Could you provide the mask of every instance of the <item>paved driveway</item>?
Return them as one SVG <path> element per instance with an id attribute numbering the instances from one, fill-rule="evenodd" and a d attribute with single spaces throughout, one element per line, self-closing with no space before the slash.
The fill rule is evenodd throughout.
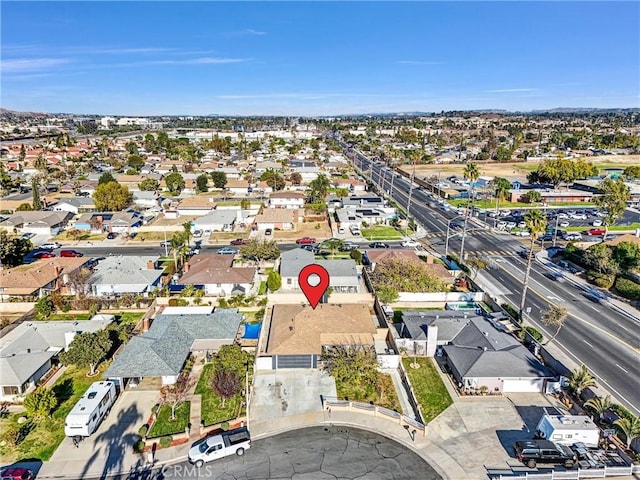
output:
<path id="1" fill-rule="evenodd" d="M 330 397 L 336 397 L 335 380 L 329 375 L 313 369 L 281 369 L 276 371 L 258 371 L 254 378 L 254 384 L 249 412 L 251 419 L 263 420 L 301 413 L 322 410 L 321 396 Z"/>
<path id="2" fill-rule="evenodd" d="M 121 464 L 125 456 L 125 452 L 129 453 L 138 437 L 137 432 L 141 425 L 147 422 L 152 407 L 158 402 L 158 393 L 153 391 L 124 391 L 116 401 L 109 414 L 94 434 L 80 442 L 79 446 L 75 448 L 70 437 L 66 437 L 49 462 L 44 463 L 41 474 L 49 474 L 70 471 L 94 471 L 99 466 L 105 475 L 129 466 Z"/>
<path id="3" fill-rule="evenodd" d="M 513 457 L 513 443 L 518 440 L 533 438 L 536 426 L 546 407 L 552 414 L 556 407 L 561 407 L 553 398 L 542 394 L 526 393 L 493 398 L 484 397 L 456 399 L 451 406 L 429 424 L 427 437 L 456 460 L 471 478 L 486 478 L 489 470 L 509 469 L 510 464 L 521 469 L 523 464 Z"/>

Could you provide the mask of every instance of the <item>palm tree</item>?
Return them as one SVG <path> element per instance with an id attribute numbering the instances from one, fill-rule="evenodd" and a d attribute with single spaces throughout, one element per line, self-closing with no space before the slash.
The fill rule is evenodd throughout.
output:
<path id="1" fill-rule="evenodd" d="M 546 218 L 540 210 L 531 210 L 525 215 L 524 220 L 527 228 L 530 233 L 530 246 L 527 261 L 527 265 L 520 305 L 519 315 L 521 322 L 523 319 L 523 315 L 528 287 L 533 256 L 533 251 L 536 239 L 545 232 L 547 224 Z"/>
<path id="2" fill-rule="evenodd" d="M 562 307 L 552 304 L 549 308 L 542 313 L 541 319 L 544 325 L 552 327 L 556 327 L 556 331 L 552 336 L 546 343 L 547 344 L 551 342 L 555 339 L 563 325 L 568 315 L 568 310 L 566 307 Z"/>
<path id="3" fill-rule="evenodd" d="M 585 402 L 584 406 L 594 411 L 598 416 L 598 418 L 602 418 L 607 411 L 611 408 L 612 404 L 610 394 L 605 397 L 593 397 Z"/>
<path id="4" fill-rule="evenodd" d="M 583 364 L 571 373 L 569 381 L 569 388 L 579 397 L 585 389 L 590 387 L 595 386 L 596 382 L 594 377 L 584 364 Z"/>
<path id="5" fill-rule="evenodd" d="M 331 258 L 333 258 L 335 254 L 335 250 L 339 248 L 345 244 L 342 240 L 335 238 L 331 238 L 321 243 L 321 246 L 328 248 L 331 252 Z"/>
<path id="6" fill-rule="evenodd" d="M 473 208 L 474 199 L 473 190 L 476 180 L 480 177 L 480 173 L 477 162 L 469 162 L 465 167 L 463 173 L 465 179 L 469 180 L 470 184 L 469 192 L 469 196 L 471 201 L 471 211 Z M 465 221 L 463 227 L 460 252 L 459 259 L 462 263 L 463 259 L 465 238 L 466 237 L 468 220 L 470 210 L 468 205 L 465 214 Z"/>
<path id="7" fill-rule="evenodd" d="M 631 417 L 621 418 L 613 422 L 621 431 L 625 436 L 626 443 L 627 449 L 629 449 L 633 440 L 640 437 L 640 417 L 634 416 Z"/>
<path id="8" fill-rule="evenodd" d="M 186 245 L 189 246 L 190 244 L 190 240 L 192 224 L 190 221 L 189 221 L 182 224 L 184 231 L 184 232 L 186 239 Z"/>

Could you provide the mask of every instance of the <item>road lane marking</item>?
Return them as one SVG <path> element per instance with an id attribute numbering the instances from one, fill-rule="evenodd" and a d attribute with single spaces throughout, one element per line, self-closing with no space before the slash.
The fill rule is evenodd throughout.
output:
<path id="1" fill-rule="evenodd" d="M 617 337 L 612 333 L 605 330 L 601 327 L 571 312 L 570 316 L 578 320 L 579 321 L 588 325 L 606 335 L 633 351 L 635 353 L 640 353 L 640 348 L 635 348 L 631 345 L 625 341 Z M 524 282 L 517 277 L 513 273 L 506 269 L 501 266 L 497 267 L 515 279 L 521 284 Z M 546 297 L 545 299 L 542 294 L 537 291 L 530 286 L 529 287 L 529 291 L 533 294 L 540 298 L 547 303 Z M 537 282 L 534 282 L 541 286 L 550 293 L 553 293 L 545 287 L 541 285 Z M 597 311 L 599 311 L 596 308 L 590 305 L 590 307 Z"/>
<path id="2" fill-rule="evenodd" d="M 626 373 L 629 374 L 629 371 L 624 368 L 618 364 L 616 363 L 615 365 Z"/>
<path id="3" fill-rule="evenodd" d="M 592 348 L 594 348 L 592 344 L 583 339 L 582 341 Z"/>

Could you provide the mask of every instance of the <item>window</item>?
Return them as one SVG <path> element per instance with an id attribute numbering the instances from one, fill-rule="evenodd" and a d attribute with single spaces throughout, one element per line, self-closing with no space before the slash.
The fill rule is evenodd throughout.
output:
<path id="1" fill-rule="evenodd" d="M 3 386 L 3 394 L 6 395 L 16 395 L 20 394 L 19 388 L 16 386 Z"/>

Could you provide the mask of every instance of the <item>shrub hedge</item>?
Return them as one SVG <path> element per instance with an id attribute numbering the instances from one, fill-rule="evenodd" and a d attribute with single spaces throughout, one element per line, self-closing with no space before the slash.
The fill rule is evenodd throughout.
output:
<path id="1" fill-rule="evenodd" d="M 619 294 L 625 298 L 632 300 L 640 300 L 640 284 L 636 283 L 631 280 L 621 277 L 619 277 L 615 282 L 615 289 Z"/>

